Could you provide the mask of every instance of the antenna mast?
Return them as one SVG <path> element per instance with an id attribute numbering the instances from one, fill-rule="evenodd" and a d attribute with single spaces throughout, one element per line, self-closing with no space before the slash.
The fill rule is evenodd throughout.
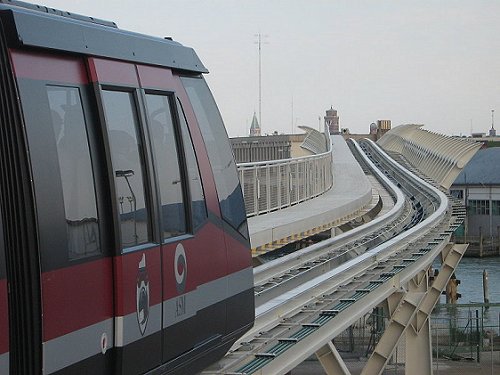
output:
<path id="1" fill-rule="evenodd" d="M 255 43 L 258 44 L 259 64 L 259 123 L 262 130 L 262 116 L 261 118 L 262 112 L 262 71 L 261 67 L 262 63 L 261 54 L 261 46 L 264 42 L 262 40 L 263 37 L 267 37 L 267 35 L 263 35 L 260 33 L 254 35 L 258 37 L 258 41 Z"/>

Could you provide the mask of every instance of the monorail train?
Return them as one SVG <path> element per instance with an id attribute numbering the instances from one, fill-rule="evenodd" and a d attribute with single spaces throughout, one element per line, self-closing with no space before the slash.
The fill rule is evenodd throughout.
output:
<path id="1" fill-rule="evenodd" d="M 220 115 L 202 75 L 207 72 L 193 50 L 171 40 L 156 38 L 120 30 L 114 23 L 20 2 L 0 0 L 0 374 L 192 374 L 219 359 L 254 322 L 253 279 L 248 231 L 241 189 L 227 135 Z"/>

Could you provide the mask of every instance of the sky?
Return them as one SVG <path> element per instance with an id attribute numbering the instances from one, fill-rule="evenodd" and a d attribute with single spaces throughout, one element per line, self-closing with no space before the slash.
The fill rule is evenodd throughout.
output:
<path id="1" fill-rule="evenodd" d="M 254 111 L 259 118 L 259 50 L 256 35 L 261 34 L 261 126 L 263 134 L 300 132 L 298 126 L 305 125 L 318 129 L 328 108 L 338 109 L 341 128 L 348 128 L 351 133 L 368 133 L 370 123 L 380 119 L 390 119 L 393 126 L 410 123 L 423 124 L 425 129 L 447 135 L 467 135 L 473 132 L 488 132 L 492 124 L 492 110 L 496 111 L 495 129 L 500 130 L 500 1 L 496 0 L 270 0 L 85 0 L 41 0 L 39 4 L 116 22 L 120 28 L 159 37 L 169 36 L 186 46 L 193 47 L 210 72 L 206 77 L 231 137 L 248 135 Z"/>

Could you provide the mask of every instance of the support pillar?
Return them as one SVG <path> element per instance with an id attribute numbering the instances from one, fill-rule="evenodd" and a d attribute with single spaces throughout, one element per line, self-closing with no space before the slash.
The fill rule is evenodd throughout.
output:
<path id="1" fill-rule="evenodd" d="M 391 316 L 390 323 L 379 341 L 361 374 L 366 375 L 373 375 L 382 373 L 403 334 L 406 334 L 406 375 L 432 375 L 432 349 L 430 331 L 430 322 L 429 317 L 441 294 L 468 246 L 468 244 L 457 245 L 448 243 L 443 249 L 441 254 L 443 261 L 441 270 L 431 286 L 428 282 L 428 270 L 423 270 L 410 281 L 407 286 L 408 292 L 402 295 L 396 309 L 389 309 Z M 387 301 L 390 307 L 391 295 Z"/>
<path id="2" fill-rule="evenodd" d="M 432 347 L 430 331 L 430 319 L 426 319 L 418 333 L 413 329 L 406 329 L 406 347 L 405 370 L 405 375 L 424 375 L 422 374 L 432 375 Z"/>

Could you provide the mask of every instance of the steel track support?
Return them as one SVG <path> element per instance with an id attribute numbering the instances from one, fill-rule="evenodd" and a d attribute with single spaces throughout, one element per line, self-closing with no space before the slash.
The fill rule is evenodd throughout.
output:
<path id="1" fill-rule="evenodd" d="M 442 264 L 439 274 L 428 288 L 428 274 L 427 270 L 422 271 L 408 282 L 408 291 L 401 299 L 399 295 L 392 296 L 387 299 L 388 310 L 391 315 L 391 321 L 373 352 L 361 374 L 368 375 L 381 374 L 395 350 L 402 336 L 406 332 L 406 362 L 405 371 L 406 375 L 432 375 L 432 349 L 430 331 L 430 322 L 429 317 L 441 294 L 468 246 L 468 244 L 447 244 L 443 249 L 441 254 Z"/>
<path id="2" fill-rule="evenodd" d="M 340 355 L 331 341 L 330 341 L 315 353 L 327 375 L 351 375 L 344 362 Z"/>
<path id="3" fill-rule="evenodd" d="M 421 272 L 409 282 L 409 290 L 418 291 L 425 294 L 422 303 L 417 306 L 416 313 L 405 332 L 406 343 L 405 350 L 405 371 L 406 375 L 414 374 L 423 375 L 432 375 L 432 348 L 430 336 L 430 320 L 428 319 L 430 312 L 426 313 L 423 309 L 426 301 L 429 300 L 429 288 L 428 269 Z M 432 303 L 432 308 L 435 306 Z M 439 298 L 439 294 L 436 296 Z"/>
<path id="4" fill-rule="evenodd" d="M 418 306 L 421 302 L 425 294 L 420 292 L 411 292 L 405 294 L 393 312 L 390 322 L 375 349 L 361 373 L 363 375 L 368 375 L 381 374 L 395 350 L 399 340 L 415 316 Z"/>
<path id="5" fill-rule="evenodd" d="M 430 319 L 426 319 L 418 333 L 412 328 L 406 330 L 406 341 L 405 372 L 406 375 L 432 375 L 432 346 L 430 332 Z"/>

